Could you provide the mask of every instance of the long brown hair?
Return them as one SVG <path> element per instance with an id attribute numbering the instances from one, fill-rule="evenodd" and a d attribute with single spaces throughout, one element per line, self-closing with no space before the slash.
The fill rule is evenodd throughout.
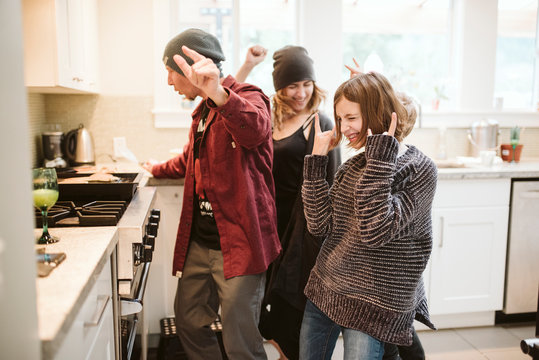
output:
<path id="1" fill-rule="evenodd" d="M 274 127 L 279 128 L 282 126 L 284 119 L 296 115 L 296 111 L 294 111 L 290 104 L 292 99 L 284 94 L 284 88 L 276 91 L 275 95 L 272 98 L 272 118 Z M 326 92 L 317 86 L 313 80 L 313 92 L 311 98 L 307 104 L 307 108 L 310 113 L 313 113 L 318 110 L 318 108 L 321 103 L 326 97 Z"/>
<path id="2" fill-rule="evenodd" d="M 359 148 L 365 145 L 367 136 L 367 129 L 370 128 L 373 134 L 380 134 L 388 130 L 391 122 L 391 116 L 392 112 L 396 112 L 398 121 L 394 137 L 400 142 L 403 138 L 403 126 L 408 123 L 408 115 L 406 109 L 396 96 L 396 94 L 388 80 L 381 74 L 374 72 L 368 73 L 362 73 L 346 81 L 336 90 L 334 98 L 334 111 L 336 131 L 336 136 L 332 143 L 332 147 L 338 146 L 343 137 L 341 130 L 341 119 L 337 117 L 336 108 L 336 104 L 343 98 L 359 104 L 363 123 L 359 136 L 349 145 L 355 148 Z"/>

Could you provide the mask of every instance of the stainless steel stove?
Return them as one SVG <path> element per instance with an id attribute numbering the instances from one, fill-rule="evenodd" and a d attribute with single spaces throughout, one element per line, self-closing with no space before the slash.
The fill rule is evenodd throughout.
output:
<path id="1" fill-rule="evenodd" d="M 155 187 L 138 187 L 138 183 L 126 181 L 116 184 L 83 184 L 77 183 L 74 189 L 70 183 L 69 188 L 60 189 L 61 199 L 49 212 L 48 221 L 49 227 L 117 226 L 119 237 L 116 253 L 116 276 L 118 284 L 114 290 L 115 296 L 113 303 L 115 318 L 115 327 L 117 354 L 120 359 L 130 359 L 132 352 L 136 333 L 148 334 L 148 327 L 144 319 L 143 303 L 145 290 L 157 237 L 160 219 L 160 211 L 153 208 L 155 200 L 156 191 Z M 147 352 L 147 337 L 141 336 L 142 359 L 145 359 Z M 128 180 L 141 179 L 140 174 L 121 174 Z M 41 228 L 41 214 L 36 212 L 36 226 Z"/>
<path id="2" fill-rule="evenodd" d="M 117 225 L 119 233 L 119 237 L 117 257 L 117 269 L 119 304 L 119 331 L 121 355 L 121 359 L 130 359 L 137 331 L 142 334 L 141 340 L 142 360 L 146 357 L 148 345 L 147 341 L 148 325 L 145 321 L 143 301 L 148 277 L 160 221 L 160 211 L 153 208 L 156 191 L 154 187 L 143 187 L 138 190 Z"/>

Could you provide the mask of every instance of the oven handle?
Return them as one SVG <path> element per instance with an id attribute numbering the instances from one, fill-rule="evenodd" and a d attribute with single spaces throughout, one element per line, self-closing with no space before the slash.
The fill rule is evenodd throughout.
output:
<path id="1" fill-rule="evenodd" d="M 146 262 L 148 263 L 144 263 L 144 267 L 143 271 L 141 275 L 141 280 L 139 281 L 138 288 L 135 292 L 135 298 L 131 299 L 122 297 L 120 298 L 121 306 L 121 316 L 125 316 L 133 314 L 138 313 L 142 310 L 143 305 L 142 303 L 143 299 L 150 268 L 151 262 Z"/>
<path id="2" fill-rule="evenodd" d="M 127 354 L 127 359 L 131 359 L 132 352 L 134 347 L 134 342 L 135 342 L 137 326 L 136 325 L 138 321 L 138 319 L 135 314 L 133 319 L 133 323 L 128 337 L 126 346 Z"/>

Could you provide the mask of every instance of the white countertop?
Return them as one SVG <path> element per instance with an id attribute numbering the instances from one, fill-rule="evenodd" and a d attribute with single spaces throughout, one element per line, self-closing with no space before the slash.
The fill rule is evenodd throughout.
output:
<path id="1" fill-rule="evenodd" d="M 36 249 L 44 246 L 47 253 L 65 252 L 66 256 L 65 260 L 46 277 L 38 277 L 36 281 L 39 337 L 42 343 L 42 352 L 43 358 L 52 358 L 62 343 L 83 303 L 102 269 L 116 246 L 118 239 L 117 228 L 113 226 L 104 227 L 48 228 L 51 235 L 59 237 L 60 241 L 56 243 L 47 245 L 36 245 Z M 39 236 L 43 230 L 37 228 L 34 235 Z"/>
<path id="2" fill-rule="evenodd" d="M 530 160 L 517 163 L 509 163 L 505 162 L 488 167 L 484 166 L 468 166 L 460 168 L 438 168 L 438 179 L 441 180 L 467 179 L 510 178 L 539 178 L 539 160 Z"/>

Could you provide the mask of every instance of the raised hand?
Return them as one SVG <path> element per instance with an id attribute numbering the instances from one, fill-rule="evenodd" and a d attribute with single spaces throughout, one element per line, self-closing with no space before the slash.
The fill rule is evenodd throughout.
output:
<path id="1" fill-rule="evenodd" d="M 190 66 L 183 57 L 177 54 L 173 58 L 176 63 L 182 71 L 185 76 L 193 85 L 201 90 L 219 106 L 224 104 L 229 96 L 221 85 L 220 80 L 220 72 L 218 68 L 211 59 L 207 58 L 193 50 L 183 45 L 182 48 L 183 52 L 195 62 Z"/>
<path id="2" fill-rule="evenodd" d="M 246 57 L 245 62 L 248 63 L 252 64 L 253 67 L 257 65 L 262 62 L 265 58 L 267 54 L 267 49 L 259 45 L 254 45 L 248 49 Z"/>
<path id="3" fill-rule="evenodd" d="M 312 153 L 314 155 L 328 155 L 329 149 L 331 142 L 334 137 L 336 129 L 334 128 L 330 130 L 322 132 L 320 125 L 319 115 L 316 112 L 315 117 L 314 125 L 315 133 L 313 148 Z"/>
<path id="4" fill-rule="evenodd" d="M 362 73 L 361 69 L 360 71 L 360 66 L 358 62 L 357 62 L 355 58 L 353 58 L 353 61 L 355 65 L 355 67 L 353 67 L 346 65 L 345 66 L 350 72 L 350 78 L 352 78 Z"/>
<path id="5" fill-rule="evenodd" d="M 392 112 L 391 119 L 390 127 L 389 127 L 388 131 L 383 132 L 383 136 L 384 135 L 394 136 L 396 130 L 398 118 L 397 120 L 397 114 L 394 112 Z M 368 136 L 374 135 L 372 133 L 372 130 L 369 128 L 367 131 Z"/>

